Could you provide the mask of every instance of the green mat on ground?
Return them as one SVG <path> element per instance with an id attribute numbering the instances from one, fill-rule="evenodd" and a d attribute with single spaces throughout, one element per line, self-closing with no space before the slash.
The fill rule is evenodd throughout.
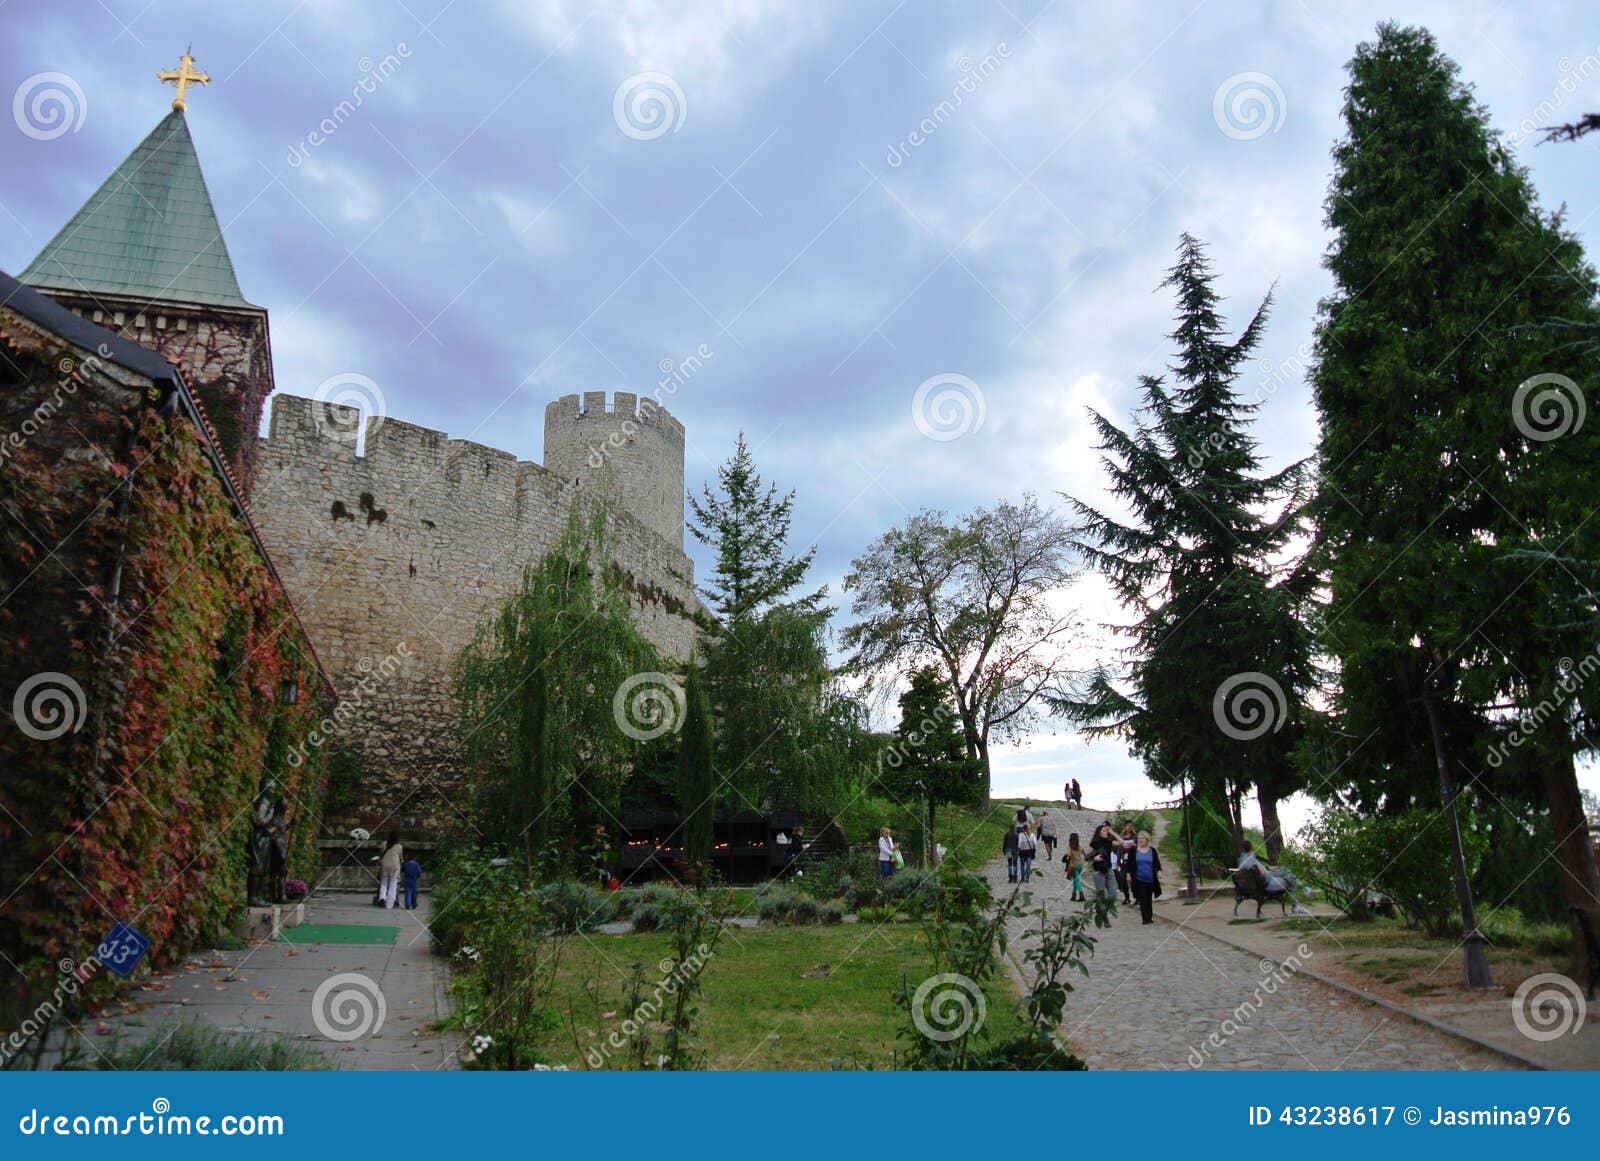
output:
<path id="1" fill-rule="evenodd" d="M 312 923 L 286 929 L 279 937 L 280 942 L 303 944 L 394 945 L 400 929 L 394 926 L 343 924 L 316 924 Z"/>

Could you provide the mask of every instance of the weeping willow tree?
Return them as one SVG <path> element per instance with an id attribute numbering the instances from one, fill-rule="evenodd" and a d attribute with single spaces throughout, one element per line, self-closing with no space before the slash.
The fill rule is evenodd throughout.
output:
<path id="1" fill-rule="evenodd" d="M 455 679 L 463 757 L 475 781 L 477 824 L 483 835 L 531 865 L 549 846 L 551 836 L 579 834 L 584 823 L 613 812 L 640 743 L 680 725 L 682 696 L 661 670 L 660 657 L 633 625 L 622 580 L 607 564 L 604 511 L 594 510 L 585 515 L 573 514 L 561 540 L 538 562 L 525 567 L 518 590 L 478 625 L 474 640 L 457 658 Z"/>

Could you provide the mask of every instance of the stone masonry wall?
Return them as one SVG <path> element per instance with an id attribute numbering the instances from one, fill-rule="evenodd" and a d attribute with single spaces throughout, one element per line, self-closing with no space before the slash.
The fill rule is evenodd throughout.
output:
<path id="1" fill-rule="evenodd" d="M 452 818 L 463 782 L 454 758 L 456 724 L 450 666 L 482 617 L 513 591 L 524 565 L 541 557 L 563 533 L 574 495 L 573 479 L 504 452 L 393 419 L 369 419 L 361 456 L 349 434 L 358 426 L 349 409 L 282 394 L 273 399 L 269 435 L 260 442 L 252 508 L 283 582 L 342 698 L 330 744 L 347 745 L 359 755 L 367 772 L 352 817 L 333 821 L 425 837 Z M 628 575 L 632 601 L 641 630 L 669 660 L 688 657 L 695 641 L 692 563 L 682 551 L 682 427 L 659 409 L 651 419 L 677 428 L 676 466 L 650 457 L 673 454 L 670 442 L 632 447 L 609 463 L 603 483 L 625 501 L 610 530 L 617 562 Z M 563 432 L 551 411 L 545 438 L 571 460 L 593 430 Z M 651 505 L 651 526 L 634 515 L 628 504 L 648 495 L 637 478 L 675 489 Z"/>

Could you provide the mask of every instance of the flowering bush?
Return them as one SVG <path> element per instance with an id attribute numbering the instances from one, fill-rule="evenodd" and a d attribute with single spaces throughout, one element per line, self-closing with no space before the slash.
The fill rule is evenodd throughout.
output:
<path id="1" fill-rule="evenodd" d="M 309 893 L 309 888 L 303 880 L 292 878 L 287 878 L 284 884 L 284 894 L 287 901 L 296 902 L 307 897 Z"/>

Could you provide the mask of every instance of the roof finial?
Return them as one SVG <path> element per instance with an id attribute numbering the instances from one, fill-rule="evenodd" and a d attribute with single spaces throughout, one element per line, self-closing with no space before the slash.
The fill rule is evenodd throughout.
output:
<path id="1" fill-rule="evenodd" d="M 191 84 L 209 85 L 210 78 L 207 73 L 197 71 L 194 67 L 194 59 L 191 54 L 192 44 L 181 57 L 180 66 L 174 70 L 163 70 L 157 73 L 158 80 L 169 83 L 175 83 L 177 92 L 172 104 L 173 110 L 182 112 L 187 109 L 186 92 L 187 86 Z"/>

